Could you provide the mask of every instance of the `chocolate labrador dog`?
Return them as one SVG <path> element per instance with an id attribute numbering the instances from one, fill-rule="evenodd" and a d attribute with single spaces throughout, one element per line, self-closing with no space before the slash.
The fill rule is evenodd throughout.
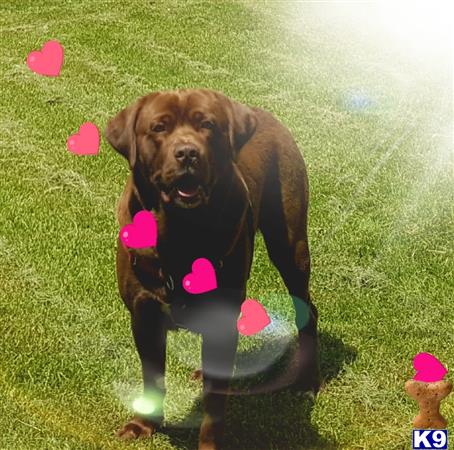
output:
<path id="1" fill-rule="evenodd" d="M 152 435 L 162 424 L 167 330 L 183 327 L 202 334 L 203 401 L 205 412 L 199 436 L 199 450 L 221 449 L 226 401 L 233 370 L 238 338 L 237 321 L 245 295 L 252 259 L 255 231 L 262 231 L 270 259 L 279 271 L 290 294 L 303 302 L 308 312 L 304 325 L 299 328 L 298 370 L 295 385 L 302 390 L 319 391 L 317 312 L 309 297 L 310 258 L 307 235 L 308 183 L 304 161 L 289 131 L 267 111 L 242 105 L 217 92 L 205 88 L 151 93 L 117 114 L 108 124 L 105 135 L 111 146 L 128 160 L 131 173 L 118 206 L 118 219 L 121 227 L 131 223 L 135 214 L 143 210 L 151 211 L 156 218 L 158 229 L 157 246 L 141 249 L 126 248 L 119 240 L 117 255 L 117 275 L 120 294 L 131 314 L 133 335 L 142 366 L 144 391 L 154 402 L 154 409 L 148 414 L 138 414 L 117 433 L 121 438 L 135 438 Z M 202 293 L 190 293 L 181 283 L 197 258 L 208 258 L 215 271 L 218 288 Z"/>

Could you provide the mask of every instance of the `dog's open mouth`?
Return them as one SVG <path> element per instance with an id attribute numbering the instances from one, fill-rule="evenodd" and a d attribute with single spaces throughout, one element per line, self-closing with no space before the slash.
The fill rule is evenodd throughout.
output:
<path id="1" fill-rule="evenodd" d="M 173 200 L 176 205 L 188 208 L 195 207 L 202 203 L 205 195 L 203 188 L 199 181 L 193 175 L 185 174 L 175 181 L 167 192 L 163 190 L 161 192 L 161 196 L 165 203 L 169 203 Z"/>
<path id="2" fill-rule="evenodd" d="M 191 200 L 198 196 L 201 186 L 195 178 L 191 176 L 183 176 L 176 184 L 176 190 L 178 195 L 184 199 Z"/>

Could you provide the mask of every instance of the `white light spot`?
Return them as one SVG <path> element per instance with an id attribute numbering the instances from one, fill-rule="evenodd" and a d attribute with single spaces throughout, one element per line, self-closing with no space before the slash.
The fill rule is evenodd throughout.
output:
<path id="1" fill-rule="evenodd" d="M 156 408 L 154 402 L 151 400 L 142 396 L 134 400 L 133 405 L 132 405 L 134 410 L 138 413 L 144 415 L 148 415 L 154 412 Z"/>

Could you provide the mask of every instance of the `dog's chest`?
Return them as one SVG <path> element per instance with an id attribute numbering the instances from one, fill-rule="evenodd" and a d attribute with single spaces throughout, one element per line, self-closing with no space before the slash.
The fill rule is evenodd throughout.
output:
<path id="1" fill-rule="evenodd" d="M 173 277 L 181 277 L 190 272 L 193 262 L 200 258 L 205 258 L 209 260 L 213 266 L 218 266 L 222 257 L 225 252 L 225 247 L 229 237 L 223 228 L 203 225 L 196 226 L 190 223 L 181 223 L 176 226 L 169 226 L 165 238 L 158 243 L 158 251 L 164 267 Z"/>

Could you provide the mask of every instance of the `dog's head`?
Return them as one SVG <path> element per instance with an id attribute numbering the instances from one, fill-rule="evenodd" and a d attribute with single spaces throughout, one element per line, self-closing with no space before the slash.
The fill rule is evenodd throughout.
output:
<path id="1" fill-rule="evenodd" d="M 138 173 L 149 183 L 157 188 L 164 203 L 185 208 L 193 208 L 207 203 L 215 184 L 230 173 L 237 153 L 254 132 L 256 125 L 255 113 L 249 108 L 236 102 L 217 92 L 203 89 L 193 90 L 184 90 L 153 93 L 142 98 L 116 115 L 108 124 L 105 135 L 110 144 L 127 159 L 133 173 Z"/>

